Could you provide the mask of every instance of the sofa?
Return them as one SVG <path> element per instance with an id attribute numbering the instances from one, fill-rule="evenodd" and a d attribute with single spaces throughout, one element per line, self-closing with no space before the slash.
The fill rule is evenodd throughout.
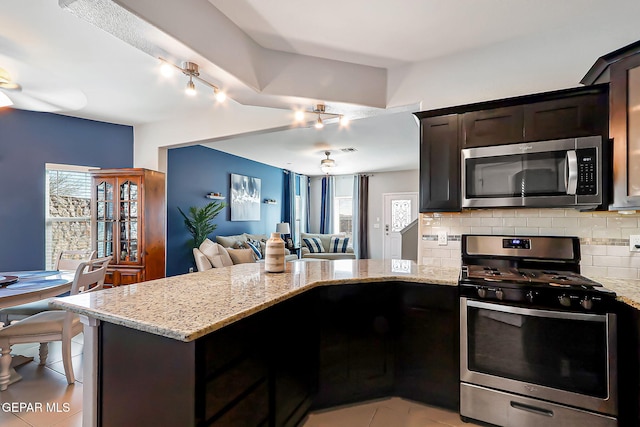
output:
<path id="1" fill-rule="evenodd" d="M 355 259 L 356 257 L 351 243 L 351 239 L 342 234 L 328 234 L 306 233 L 301 233 L 301 254 L 303 259 L 325 259 L 329 260 L 348 259 Z"/>
<path id="2" fill-rule="evenodd" d="M 193 248 L 193 253 L 198 271 L 204 271 L 213 268 L 219 268 L 244 263 L 264 262 L 264 256 L 266 245 L 266 235 L 254 235 L 245 233 L 241 235 L 227 236 L 216 236 L 217 244 L 207 238 L 198 248 Z M 285 261 L 297 260 L 297 254 L 291 254 L 285 248 Z M 253 243 L 253 249 L 248 243 Z"/>

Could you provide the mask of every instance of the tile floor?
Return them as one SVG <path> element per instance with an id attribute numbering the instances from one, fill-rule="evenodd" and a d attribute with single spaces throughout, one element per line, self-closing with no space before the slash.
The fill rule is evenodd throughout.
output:
<path id="1" fill-rule="evenodd" d="M 62 362 L 60 341 L 49 343 L 49 353 L 46 366 L 39 366 L 38 344 L 22 344 L 13 346 L 13 353 L 34 357 L 35 360 L 15 369 L 24 379 L 13 384 L 5 391 L 0 393 L 0 427 L 43 427 L 47 426 L 64 427 L 80 427 L 82 423 L 82 360 L 83 338 L 81 333 L 72 339 L 73 366 L 76 379 L 76 383 L 70 386 L 67 383 Z M 25 405 L 22 411 L 14 407 L 21 404 Z"/>
<path id="2" fill-rule="evenodd" d="M 62 362 L 60 342 L 49 343 L 49 354 L 46 366 L 39 366 L 38 344 L 29 344 L 15 345 L 13 349 L 15 354 L 34 357 L 34 361 L 16 368 L 17 372 L 23 376 L 23 380 L 9 386 L 8 390 L 0 393 L 0 427 L 80 427 L 82 423 L 82 352 L 83 340 L 81 334 L 72 339 L 73 366 L 77 382 L 71 386 L 67 385 Z M 456 412 L 433 407 L 395 397 L 310 413 L 300 427 L 447 427 L 474 426 L 475 424 L 462 422 Z M 12 411 L 12 404 L 32 404 L 33 410 Z M 38 410 L 37 404 L 41 404 L 42 409 Z"/>
<path id="3" fill-rule="evenodd" d="M 455 427 L 466 426 L 471 427 L 478 424 L 466 423 L 461 420 L 458 413 L 451 411 L 426 405 L 396 397 L 386 399 L 371 401 L 360 404 L 347 406 L 309 414 L 301 427 Z"/>

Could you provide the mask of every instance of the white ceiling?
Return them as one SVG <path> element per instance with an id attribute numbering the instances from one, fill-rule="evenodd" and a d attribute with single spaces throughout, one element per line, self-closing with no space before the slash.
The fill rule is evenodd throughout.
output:
<path id="1" fill-rule="evenodd" d="M 162 37 L 140 28 L 138 34 L 177 61 L 197 59 L 206 78 L 226 89 L 233 98 L 227 102 L 231 110 L 242 104 L 289 109 L 327 101 L 328 108 L 369 118 L 353 121 L 347 130 L 331 124 L 321 131 L 295 127 L 208 142 L 208 146 L 269 164 L 317 176 L 324 149 L 330 149 L 342 173 L 411 169 L 418 166 L 418 130 L 408 111 L 450 105 L 451 100 L 466 100 L 454 83 L 425 93 L 416 86 L 414 95 L 391 102 L 392 86 L 411 94 L 411 88 L 403 87 L 403 78 L 414 70 L 429 69 L 429 63 L 447 64 L 469 57 L 470 51 L 478 54 L 473 61 L 482 61 L 484 51 L 499 52 L 502 45 L 520 45 L 546 67 L 535 87 L 554 89 L 576 85 L 589 66 L 599 56 L 640 38 L 640 3 L 636 0 L 396 0 L 326 0 L 322 2 L 279 0 L 188 0 L 158 3 L 154 0 L 118 0 L 114 1 L 162 31 Z M 159 76 L 157 59 L 141 46 L 133 47 L 116 31 L 107 32 L 61 8 L 55 0 L 0 0 L 0 63 L 23 88 L 23 93 L 9 93 L 22 108 L 53 112 L 102 121 L 141 126 L 192 115 L 211 106 L 212 94 L 189 98 L 183 94 L 184 75 L 167 81 Z M 576 52 L 561 59 L 544 56 L 551 35 L 554 45 L 590 39 Z M 504 92 L 526 91 L 532 83 L 523 81 L 521 86 Z M 495 63 L 496 68 L 508 63 L 513 51 L 505 50 L 503 63 Z M 358 152 L 345 155 L 338 149 L 354 147 Z M 111 4 L 110 0 L 89 0 L 89 4 Z M 136 33 L 129 22 L 125 32 Z"/>

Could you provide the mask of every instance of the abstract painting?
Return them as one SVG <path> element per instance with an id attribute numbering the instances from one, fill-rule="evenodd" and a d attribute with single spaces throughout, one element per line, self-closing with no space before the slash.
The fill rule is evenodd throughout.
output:
<path id="1" fill-rule="evenodd" d="M 231 221 L 260 221 L 261 197 L 261 180 L 258 178 L 235 174 L 231 174 Z"/>

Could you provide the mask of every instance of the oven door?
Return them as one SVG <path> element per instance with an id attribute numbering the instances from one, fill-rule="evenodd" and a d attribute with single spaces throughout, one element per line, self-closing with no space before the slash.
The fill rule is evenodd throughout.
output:
<path id="1" fill-rule="evenodd" d="M 461 298 L 461 381 L 468 383 L 611 415 L 617 415 L 616 319 L 615 314 L 590 314 L 525 308 L 501 304 L 488 303 Z"/>
<path id="2" fill-rule="evenodd" d="M 601 184 L 601 137 L 586 137 L 569 139 L 462 149 L 462 207 L 503 207 L 507 206 L 528 207 L 595 207 L 602 203 Z"/>

